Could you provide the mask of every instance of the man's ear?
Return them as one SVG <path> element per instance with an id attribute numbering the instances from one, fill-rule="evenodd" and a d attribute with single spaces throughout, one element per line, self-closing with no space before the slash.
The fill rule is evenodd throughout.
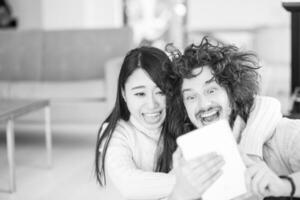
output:
<path id="1" fill-rule="evenodd" d="M 122 88 L 121 93 L 122 97 L 127 104 L 125 93 L 123 89 Z"/>

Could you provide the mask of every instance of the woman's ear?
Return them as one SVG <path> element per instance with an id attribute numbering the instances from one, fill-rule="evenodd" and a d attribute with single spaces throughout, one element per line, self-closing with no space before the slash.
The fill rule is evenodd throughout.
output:
<path id="1" fill-rule="evenodd" d="M 122 97 L 127 104 L 125 93 L 123 89 L 121 91 Z"/>

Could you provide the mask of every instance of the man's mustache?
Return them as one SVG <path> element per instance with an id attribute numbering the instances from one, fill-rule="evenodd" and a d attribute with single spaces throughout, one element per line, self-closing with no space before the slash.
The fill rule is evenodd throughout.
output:
<path id="1" fill-rule="evenodd" d="M 195 116 L 197 117 L 201 117 L 202 114 L 206 112 L 209 112 L 213 110 L 221 110 L 222 109 L 221 106 L 212 106 L 206 109 L 200 109 L 200 110 L 196 112 Z"/>

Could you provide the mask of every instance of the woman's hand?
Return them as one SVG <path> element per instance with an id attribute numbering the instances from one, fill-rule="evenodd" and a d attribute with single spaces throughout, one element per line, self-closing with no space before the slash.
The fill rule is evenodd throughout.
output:
<path id="1" fill-rule="evenodd" d="M 255 194 L 261 197 L 274 196 L 276 197 L 281 196 L 289 196 L 291 192 L 291 187 L 290 183 L 286 180 L 281 178 L 277 175 L 268 167 L 264 161 L 260 161 L 248 167 L 246 171 L 246 183 L 248 190 L 252 191 Z"/>
<path id="2" fill-rule="evenodd" d="M 221 169 L 225 162 L 224 162 L 223 158 L 215 153 L 210 153 L 189 161 L 185 161 L 182 156 L 181 152 L 178 148 L 173 155 L 173 159 L 174 167 L 176 178 L 176 183 L 172 194 L 170 199 L 194 199 L 201 198 L 202 194 L 222 175 Z"/>

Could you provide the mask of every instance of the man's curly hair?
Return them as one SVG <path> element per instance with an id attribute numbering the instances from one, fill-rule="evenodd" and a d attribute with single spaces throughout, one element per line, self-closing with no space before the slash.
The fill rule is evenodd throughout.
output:
<path id="1" fill-rule="evenodd" d="M 176 148 L 176 145 L 169 141 L 174 140 L 181 135 L 196 128 L 189 120 L 184 106 L 181 91 L 182 84 L 184 79 L 188 79 L 199 75 L 193 73 L 196 68 L 210 67 L 214 78 L 217 83 L 226 90 L 232 108 L 232 112 L 230 118 L 230 124 L 232 125 L 237 115 L 241 116 L 246 122 L 254 101 L 254 97 L 259 93 L 259 75 L 257 71 L 260 68 L 257 57 L 254 53 L 240 50 L 240 49 L 233 45 L 228 45 L 213 41 L 209 41 L 208 37 L 204 37 L 199 45 L 192 44 L 187 47 L 182 55 L 176 48 L 169 47 L 165 49 L 171 54 L 173 64 L 172 77 L 176 77 L 174 82 L 172 99 L 166 103 L 170 106 L 170 108 L 165 122 L 168 127 L 168 131 L 170 134 L 164 135 L 164 148 L 158 162 L 158 168 L 164 171 L 168 171 L 171 163 L 167 163 L 163 157 L 169 157 L 169 154 L 174 152 Z"/>

